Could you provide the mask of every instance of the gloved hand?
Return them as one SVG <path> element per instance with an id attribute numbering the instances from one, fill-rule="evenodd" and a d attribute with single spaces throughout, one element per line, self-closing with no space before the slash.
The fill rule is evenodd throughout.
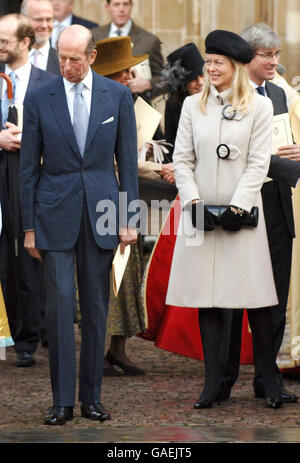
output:
<path id="1" fill-rule="evenodd" d="M 213 214 L 212 215 L 204 205 L 204 219 L 203 223 L 205 232 L 206 231 L 211 231 L 215 229 L 215 224 Z M 199 229 L 203 229 L 198 225 L 201 225 L 196 222 L 197 214 L 200 214 L 200 210 L 201 210 L 203 206 L 201 203 L 202 202 L 199 202 L 191 204 L 190 208 L 191 218 L 193 226 Z M 198 216 L 198 220 L 199 222 L 199 218 Z"/>
<path id="2" fill-rule="evenodd" d="M 229 206 L 220 217 L 221 219 L 222 226 L 223 230 L 230 231 L 239 231 L 242 227 L 245 218 L 245 214 L 242 214 L 236 213 L 232 211 L 230 206 Z"/>

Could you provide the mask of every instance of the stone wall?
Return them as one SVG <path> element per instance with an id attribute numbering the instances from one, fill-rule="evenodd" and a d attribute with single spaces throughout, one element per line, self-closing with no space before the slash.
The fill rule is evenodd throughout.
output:
<path id="1" fill-rule="evenodd" d="M 300 34 L 299 30 L 300 18 L 300 0 L 134 0 L 133 19 L 141 26 L 158 35 L 163 43 L 162 47 L 163 55 L 165 56 L 179 46 L 190 41 L 194 41 L 202 53 L 204 40 L 207 33 L 216 28 L 231 30 L 238 33 L 246 26 L 254 22 L 263 21 L 276 29 L 282 40 L 282 47 L 283 53 L 281 61 L 283 65 L 287 67 L 287 78 L 291 82 L 293 77 L 300 75 Z M 105 8 L 105 0 L 75 0 L 75 12 L 87 18 L 97 21 L 102 25 L 109 21 Z"/>

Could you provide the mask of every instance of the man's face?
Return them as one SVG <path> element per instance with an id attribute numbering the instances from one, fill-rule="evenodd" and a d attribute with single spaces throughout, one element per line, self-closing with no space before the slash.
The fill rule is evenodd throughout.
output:
<path id="1" fill-rule="evenodd" d="M 39 2 L 34 0 L 30 0 L 27 5 L 26 14 L 28 15 L 30 23 L 34 30 L 36 39 L 35 38 L 35 43 L 39 45 L 44 45 L 49 39 L 52 33 L 53 29 L 53 9 L 51 3 L 45 1 Z"/>
<path id="2" fill-rule="evenodd" d="M 71 14 L 73 10 L 74 2 L 73 0 L 51 0 L 52 6 L 53 4 L 54 18 L 60 21 L 61 21 Z"/>
<path id="3" fill-rule="evenodd" d="M 13 22 L 9 20 L 4 19 L 0 21 L 0 61 L 5 63 L 9 65 L 17 61 L 22 55 L 22 51 L 20 47 L 20 43 L 16 37 L 17 23 L 13 23 Z"/>
<path id="4" fill-rule="evenodd" d="M 106 4 L 106 8 L 111 17 L 112 21 L 117 25 L 115 26 L 121 27 L 127 23 L 131 16 L 131 15 L 133 4 L 131 0 L 111 0 L 109 4 Z"/>
<path id="5" fill-rule="evenodd" d="M 87 42 L 80 42 L 69 35 L 68 37 L 61 36 L 59 40 L 58 47 L 58 55 L 60 64 L 60 68 L 62 76 L 70 82 L 74 83 L 78 83 L 82 81 L 88 73 L 89 67 L 94 61 L 96 56 L 96 52 L 95 50 L 87 57 L 86 52 Z"/>
<path id="6" fill-rule="evenodd" d="M 265 80 L 271 80 L 274 78 L 277 67 L 280 57 L 280 52 L 281 52 L 278 48 L 274 48 L 266 49 L 262 48 L 257 50 L 251 62 L 247 66 L 248 73 L 251 80 L 260 86 Z"/>

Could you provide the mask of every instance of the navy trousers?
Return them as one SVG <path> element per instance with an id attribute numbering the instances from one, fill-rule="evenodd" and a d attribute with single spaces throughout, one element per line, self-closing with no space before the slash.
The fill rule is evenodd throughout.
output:
<path id="1" fill-rule="evenodd" d="M 83 211 L 81 226 L 78 238 L 74 248 L 64 252 L 48 251 L 44 252 L 46 296 L 46 314 L 48 337 L 50 372 L 53 397 L 53 404 L 57 406 L 74 406 L 76 395 L 76 360 L 74 326 L 74 306 L 75 302 L 74 275 L 77 274 L 81 321 L 81 343 L 79 377 L 79 401 L 91 403 L 100 401 L 102 380 L 107 315 L 109 302 L 110 273 L 113 256 L 113 250 L 105 250 L 98 247 L 93 236 L 87 210 L 86 202 Z"/>

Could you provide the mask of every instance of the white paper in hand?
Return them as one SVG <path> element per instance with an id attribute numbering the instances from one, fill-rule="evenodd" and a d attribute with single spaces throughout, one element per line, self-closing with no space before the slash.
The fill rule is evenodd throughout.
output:
<path id="1" fill-rule="evenodd" d="M 124 254 L 121 254 L 120 249 L 120 245 L 119 245 L 113 260 L 112 266 L 113 284 L 113 288 L 115 296 L 117 296 L 123 277 L 127 264 L 130 253 L 130 245 L 125 246 Z"/>

